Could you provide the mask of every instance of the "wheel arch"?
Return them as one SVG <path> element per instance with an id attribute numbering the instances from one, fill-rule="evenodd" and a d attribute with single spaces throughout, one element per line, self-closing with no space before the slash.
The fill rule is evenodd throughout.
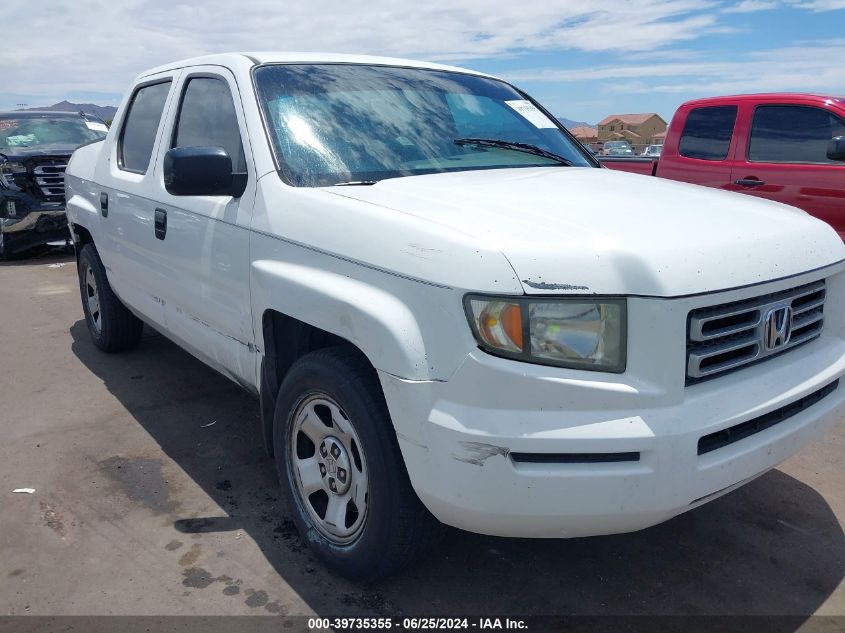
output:
<path id="1" fill-rule="evenodd" d="M 77 262 L 78 262 L 81 250 L 87 243 L 94 243 L 93 237 L 90 231 L 82 225 L 78 223 L 72 223 L 69 225 Z"/>
<path id="2" fill-rule="evenodd" d="M 266 309 L 262 315 L 262 327 L 263 353 L 260 370 L 260 402 L 262 433 L 267 453 L 273 457 L 273 427 L 277 396 L 283 380 L 294 363 L 300 358 L 311 352 L 321 349 L 333 347 L 344 347 L 355 351 L 367 365 L 375 372 L 375 368 L 361 349 L 350 341 L 337 335 L 314 326 L 274 309 Z"/>

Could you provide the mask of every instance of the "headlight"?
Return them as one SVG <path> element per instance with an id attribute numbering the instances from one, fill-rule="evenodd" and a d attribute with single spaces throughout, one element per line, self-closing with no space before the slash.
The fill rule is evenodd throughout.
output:
<path id="1" fill-rule="evenodd" d="M 600 301 L 591 301 L 581 298 L 564 299 L 526 298 L 500 298 L 469 294 L 465 300 L 465 307 L 474 334 L 481 348 L 490 353 L 528 362 L 580 369 L 621 373 L 626 369 L 626 303 L 624 299 L 604 299 Z"/>
<path id="2" fill-rule="evenodd" d="M 11 162 L 0 159 L 0 183 L 8 187 L 14 185 L 14 176 L 18 174 L 26 173 L 26 166 L 20 163 Z"/>

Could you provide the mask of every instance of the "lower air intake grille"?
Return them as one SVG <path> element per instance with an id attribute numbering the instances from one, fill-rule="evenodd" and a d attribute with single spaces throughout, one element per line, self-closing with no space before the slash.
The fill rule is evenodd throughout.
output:
<path id="1" fill-rule="evenodd" d="M 800 413 L 818 402 L 833 392 L 838 387 L 839 379 L 821 389 L 785 406 L 748 421 L 702 437 L 698 443 L 698 454 L 701 455 L 724 447 L 772 427 Z"/>
<path id="2" fill-rule="evenodd" d="M 626 462 L 635 462 L 640 460 L 640 452 L 620 452 L 618 453 L 511 453 L 510 455 L 513 461 L 523 463 L 574 464 L 597 463 Z"/>

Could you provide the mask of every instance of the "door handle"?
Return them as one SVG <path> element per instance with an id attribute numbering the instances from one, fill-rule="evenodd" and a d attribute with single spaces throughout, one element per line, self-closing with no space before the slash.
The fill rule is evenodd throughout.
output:
<path id="1" fill-rule="evenodd" d="M 748 177 L 750 178 L 739 179 L 734 182 L 734 184 L 746 187 L 754 187 L 761 186 L 766 184 L 765 182 L 752 177 Z"/>
<path id="2" fill-rule="evenodd" d="M 160 208 L 156 208 L 154 214 L 154 221 L 155 237 L 160 240 L 164 240 L 166 235 L 167 227 L 167 214 L 166 210 Z"/>
<path id="3" fill-rule="evenodd" d="M 101 192 L 100 197 L 100 205 L 101 215 L 104 217 L 108 217 L 108 203 L 109 205 L 108 194 L 105 192 Z"/>

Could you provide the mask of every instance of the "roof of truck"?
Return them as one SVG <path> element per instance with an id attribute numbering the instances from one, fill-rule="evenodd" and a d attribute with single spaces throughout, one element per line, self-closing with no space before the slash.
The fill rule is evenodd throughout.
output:
<path id="1" fill-rule="evenodd" d="M 482 76 L 491 76 L 473 70 L 423 61 L 379 56 L 310 52 L 234 52 L 196 57 L 173 62 L 147 70 L 140 76 L 145 76 L 185 67 L 203 65 L 220 65 L 228 67 L 242 66 L 246 60 L 252 65 L 271 63 L 328 63 L 382 65 L 454 71 Z"/>
<path id="2" fill-rule="evenodd" d="M 730 95 L 709 97 L 690 100 L 685 102 L 684 105 L 693 104 L 710 103 L 767 100 L 820 100 L 822 101 L 833 100 L 841 102 L 845 102 L 844 97 L 839 97 L 814 93 L 752 93 L 748 94 Z"/>

